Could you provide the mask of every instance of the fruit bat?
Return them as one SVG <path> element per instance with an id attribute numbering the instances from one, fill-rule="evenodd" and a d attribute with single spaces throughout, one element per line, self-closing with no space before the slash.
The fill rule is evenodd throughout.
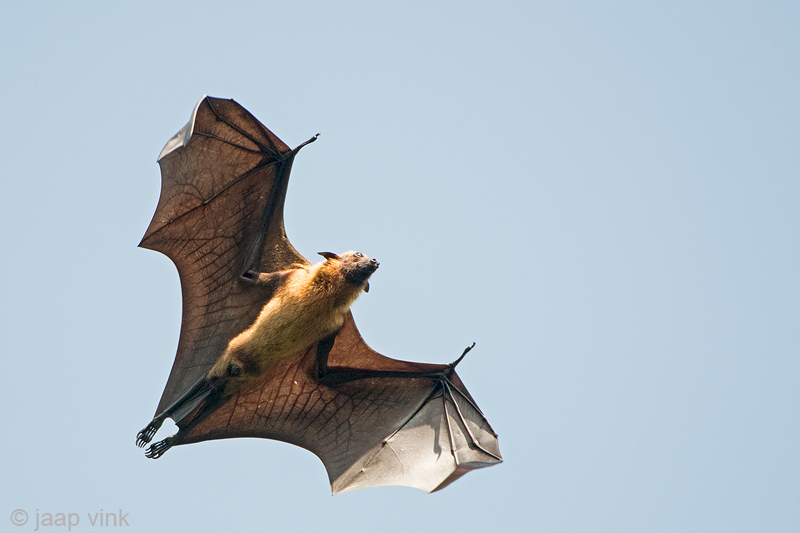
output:
<path id="1" fill-rule="evenodd" d="M 369 278 L 380 265 L 360 252 L 321 252 L 324 261 L 312 266 L 289 242 L 284 229 L 283 208 L 292 163 L 298 151 L 316 136 L 292 150 L 235 101 L 203 97 L 196 106 L 187 125 L 168 141 L 158 158 L 163 181 L 156 211 L 139 246 L 166 254 L 176 265 L 181 282 L 183 314 L 177 354 L 153 421 L 137 434 L 137 446 L 148 445 L 166 417 L 174 419 L 178 432 L 149 446 L 145 455 L 157 459 L 173 446 L 223 438 L 258 437 L 284 441 L 310 450 L 322 460 L 329 476 L 333 494 L 371 486 L 405 485 L 431 492 L 444 487 L 470 470 L 501 463 L 497 437 L 454 370 L 471 346 L 451 365 L 405 362 L 382 356 L 367 345 L 356 328 L 349 307 L 360 293 L 369 289 Z"/>

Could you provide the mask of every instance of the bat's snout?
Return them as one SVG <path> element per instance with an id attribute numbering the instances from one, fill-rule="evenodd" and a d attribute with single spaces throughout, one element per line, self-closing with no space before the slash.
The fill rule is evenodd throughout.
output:
<path id="1" fill-rule="evenodd" d="M 356 268 L 360 271 L 361 275 L 367 278 L 373 273 L 377 270 L 380 264 L 376 259 L 368 259 L 364 258 L 364 260 L 360 261 Z"/>
<path id="2" fill-rule="evenodd" d="M 359 266 L 359 270 L 361 270 L 363 275 L 367 278 L 373 274 L 378 268 L 380 264 L 376 259 L 372 258 L 367 261 L 363 261 Z"/>
<path id="3" fill-rule="evenodd" d="M 370 258 L 359 252 L 349 252 L 341 256 L 343 260 L 340 266 L 347 281 L 355 285 L 361 285 L 365 284 L 371 275 L 376 271 L 379 266 L 379 262 L 375 258 Z"/>

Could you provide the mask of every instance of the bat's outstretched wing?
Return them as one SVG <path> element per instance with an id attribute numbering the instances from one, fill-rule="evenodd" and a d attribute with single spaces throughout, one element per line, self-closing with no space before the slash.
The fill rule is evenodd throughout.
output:
<path id="1" fill-rule="evenodd" d="M 182 287 L 183 317 L 176 358 L 156 413 L 161 412 L 205 374 L 222 353 L 231 339 L 252 324 L 274 287 L 246 285 L 239 278 L 247 268 L 269 273 L 307 262 L 292 246 L 284 233 L 283 208 L 290 170 L 296 150 L 292 150 L 235 101 L 205 97 L 196 106 L 188 124 L 167 143 L 158 159 L 162 173 L 162 186 L 158 207 L 139 246 L 166 254 L 177 266 Z"/>
<path id="2" fill-rule="evenodd" d="M 332 384 L 321 384 L 314 374 L 315 345 L 284 360 L 251 386 L 243 390 L 189 431 L 181 444 L 207 440 L 240 437 L 259 437 L 285 441 L 310 450 L 321 458 L 329 476 L 333 493 L 384 485 L 404 485 L 431 492 L 442 488 L 470 470 L 493 465 L 502 461 L 496 436 L 455 372 L 441 378 L 399 377 L 377 377 Z M 339 366 L 382 371 L 414 372 L 444 370 L 447 366 L 399 361 L 379 355 L 365 343 L 349 314 L 344 326 L 337 336 L 329 357 L 331 368 Z"/>
<path id="3" fill-rule="evenodd" d="M 328 367 L 387 372 L 391 375 L 322 383 L 317 373 L 317 345 L 286 358 L 195 424 L 192 416 L 176 417 L 183 434 L 179 444 L 234 437 L 264 437 L 296 444 L 318 454 L 327 469 L 334 493 L 377 485 L 407 485 L 429 491 L 440 489 L 470 470 L 501 462 L 496 436 L 453 370 L 446 366 L 399 361 L 382 356 L 365 345 L 349 314 L 344 326 L 337 335 L 327 359 Z M 197 105 L 187 126 L 168 142 L 158 159 L 162 170 L 162 189 L 158 206 L 140 246 L 162 252 L 177 265 L 182 286 L 183 318 L 177 356 L 156 413 L 161 413 L 202 378 L 222 354 L 232 338 L 251 325 L 276 288 L 268 284 L 247 284 L 239 277 L 247 271 L 274 272 L 309 263 L 290 245 L 283 226 L 283 206 L 292 162 L 298 148 L 290 149 L 235 101 L 204 97 Z M 398 372 L 442 374 L 438 377 L 397 377 Z M 141 446 L 153 436 L 146 427 L 139 435 Z M 149 427 L 153 434 L 163 419 L 155 419 Z"/>

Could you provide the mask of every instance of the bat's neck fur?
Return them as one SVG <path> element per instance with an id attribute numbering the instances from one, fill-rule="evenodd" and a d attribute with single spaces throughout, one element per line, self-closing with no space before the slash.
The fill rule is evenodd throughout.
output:
<path id="1" fill-rule="evenodd" d="M 328 259 L 309 268 L 307 277 L 297 287 L 302 297 L 308 299 L 308 305 L 316 304 L 322 310 L 329 309 L 335 312 L 346 313 L 363 290 L 364 284 L 355 285 L 347 282 L 341 268 L 341 262 L 334 259 Z M 305 282 L 305 286 L 300 285 Z"/>
<path id="2" fill-rule="evenodd" d="M 377 261 L 353 282 L 353 269 L 371 260 L 358 254 L 362 259 L 360 263 L 354 259 L 346 260 L 349 256 L 343 253 L 342 258 L 329 258 L 313 266 L 292 269 L 284 282 L 266 304 L 253 324 L 246 330 L 231 340 L 227 348 L 210 372 L 209 376 L 224 377 L 226 382 L 226 393 L 231 394 L 247 381 L 260 375 L 280 360 L 317 342 L 338 330 L 343 324 L 346 313 L 365 287 L 370 274 L 377 268 Z M 235 365 L 241 373 L 231 377 L 231 365 Z"/>

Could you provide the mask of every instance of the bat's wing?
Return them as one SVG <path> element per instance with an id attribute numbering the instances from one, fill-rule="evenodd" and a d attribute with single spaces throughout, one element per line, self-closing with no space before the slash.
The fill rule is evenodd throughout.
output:
<path id="1" fill-rule="evenodd" d="M 176 359 L 156 413 L 162 412 L 208 372 L 233 337 L 251 325 L 276 287 L 245 284 L 238 277 L 248 269 L 269 273 L 308 263 L 285 238 L 283 207 L 292 161 L 295 153 L 235 101 L 203 97 L 186 127 L 168 142 L 158 159 L 163 173 L 159 204 L 140 246 L 162 252 L 176 264 L 182 282 L 183 318 Z M 184 428 L 194 417 L 178 418 L 178 425 L 186 431 L 180 443 L 235 437 L 260 437 L 286 441 L 308 449 L 321 458 L 329 474 L 334 493 L 377 485 L 407 485 L 433 492 L 473 469 L 501 462 L 496 436 L 454 371 L 440 378 L 383 377 L 353 380 L 325 386 L 316 377 L 316 345 L 287 358 L 193 426 Z M 349 315 L 344 327 L 338 334 L 328 358 L 329 368 L 344 367 L 405 372 L 442 371 L 446 366 L 397 361 L 382 356 L 365 345 Z"/>
<path id="2" fill-rule="evenodd" d="M 161 412 L 208 371 L 233 337 L 252 324 L 274 287 L 245 285 L 238 278 L 248 267 L 264 273 L 308 263 L 291 245 L 286 237 L 283 222 L 283 207 L 290 170 L 295 153 L 234 100 L 205 97 L 196 105 L 188 124 L 166 144 L 158 159 L 162 173 L 162 187 L 157 210 L 139 246 L 165 253 L 177 265 L 182 287 L 183 319 L 176 358 L 156 413 Z"/>
<path id="3" fill-rule="evenodd" d="M 314 346 L 282 361 L 261 379 L 232 398 L 189 431 L 183 440 L 183 444 L 207 440 L 237 437 L 260 437 L 285 441 L 310 450 L 321 458 L 327 470 L 334 493 L 382 485 L 405 485 L 431 492 L 442 488 L 470 470 L 499 463 L 501 459 L 496 435 L 454 371 L 447 379 L 385 377 L 362 379 L 331 385 L 320 384 L 314 376 L 315 350 Z M 367 369 L 416 372 L 443 369 L 445 366 L 399 361 L 382 356 L 366 346 L 349 314 L 345 325 L 337 336 L 328 360 L 330 367 L 343 366 Z"/>

